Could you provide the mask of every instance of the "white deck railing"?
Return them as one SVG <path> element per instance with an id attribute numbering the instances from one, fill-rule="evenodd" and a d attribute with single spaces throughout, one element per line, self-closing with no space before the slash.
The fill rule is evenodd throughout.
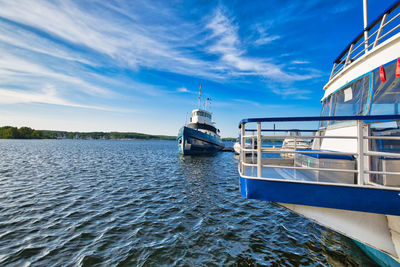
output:
<path id="1" fill-rule="evenodd" d="M 265 169 L 303 171 L 306 178 L 311 171 L 320 175 L 334 172 L 341 173 L 354 174 L 354 184 L 360 186 L 381 186 L 400 187 L 400 130 L 398 136 L 381 135 L 383 136 L 371 135 L 371 124 L 364 120 L 373 120 L 374 126 L 380 121 L 384 122 L 388 121 L 386 117 L 399 120 L 400 115 L 392 115 L 388 116 L 361 116 L 319 117 L 282 118 L 247 119 L 242 121 L 240 125 L 241 133 L 240 141 L 241 145 L 239 168 L 240 176 L 255 179 L 283 179 L 279 175 L 271 177 L 270 174 L 264 174 Z M 335 121 L 342 120 L 351 120 L 355 122 L 353 127 L 357 127 L 357 135 L 345 135 L 337 136 L 325 135 L 325 130 L 317 132 L 319 134 L 300 136 L 295 136 L 273 135 L 277 132 L 281 132 L 284 130 L 271 130 L 262 129 L 262 123 L 272 122 L 278 123 L 282 120 L 286 122 L 293 122 L 327 120 Z M 350 156 L 354 157 L 354 168 L 341 168 L 302 166 L 296 166 L 296 161 L 299 155 L 307 156 L 311 154 L 326 155 L 334 158 L 338 156 Z M 315 143 L 320 144 L 330 139 L 334 139 L 338 142 L 351 140 L 356 147 L 355 152 L 346 152 L 347 147 L 343 147 L 343 151 L 334 151 L 319 149 L 315 149 L 303 150 L 297 149 L 296 145 L 299 140 L 311 140 Z M 381 150 L 371 150 L 371 142 L 376 142 L 377 140 L 396 141 L 396 148 L 389 152 Z M 379 160 L 394 161 L 392 166 L 399 166 L 395 171 L 383 169 L 379 169 L 379 164 L 374 167 L 373 162 L 375 160 L 377 164 Z M 266 144 L 266 139 L 275 140 L 292 139 L 294 144 L 292 148 L 285 148 L 279 143 L 271 144 Z M 257 123 L 257 130 L 246 129 L 247 124 Z M 394 176 L 396 182 L 389 185 L 385 182 L 389 176 L 392 181 Z M 285 159 L 284 155 L 293 155 L 293 161 Z M 305 179 L 304 182 L 320 183 L 322 182 L 317 180 L 309 180 Z M 340 184 L 344 182 L 325 181 L 321 183 L 334 183 Z M 249 131 L 256 132 L 256 134 L 248 134 Z M 300 128 L 295 130 L 299 132 L 303 132 Z M 318 145 L 314 144 L 314 148 L 318 148 Z M 254 172 L 247 172 L 250 168 Z M 286 181 L 291 179 L 286 177 Z M 377 179 L 378 175 L 382 178 Z M 266 135 L 264 131 L 268 131 Z M 294 176 L 291 180 L 295 180 Z M 395 162 L 397 158 L 399 161 Z"/>
<path id="2" fill-rule="evenodd" d="M 334 77 L 353 62 L 360 57 L 369 51 L 373 50 L 376 46 L 389 38 L 395 34 L 400 31 L 400 0 L 398 2 L 388 9 L 372 23 L 351 42 L 335 61 L 331 72 L 330 79 Z"/>

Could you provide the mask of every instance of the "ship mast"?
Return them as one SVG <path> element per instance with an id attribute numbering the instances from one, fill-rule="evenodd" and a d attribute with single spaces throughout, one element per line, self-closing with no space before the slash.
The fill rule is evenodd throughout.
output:
<path id="1" fill-rule="evenodd" d="M 198 101 L 199 99 L 199 104 L 198 109 L 202 108 L 201 107 L 201 86 L 203 85 L 200 84 L 199 92 Z"/>
<path id="2" fill-rule="evenodd" d="M 368 32 L 367 28 L 368 24 L 368 0 L 363 0 L 363 10 L 364 28 L 364 34 L 365 50 L 365 54 L 368 50 Z"/>

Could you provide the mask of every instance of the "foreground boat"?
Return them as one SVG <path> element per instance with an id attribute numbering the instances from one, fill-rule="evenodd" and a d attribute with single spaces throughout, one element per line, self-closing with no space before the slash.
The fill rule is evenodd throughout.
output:
<path id="1" fill-rule="evenodd" d="M 275 202 L 291 210 L 354 240 L 356 244 L 380 265 L 396 266 L 400 264 L 400 105 L 400 0 L 371 24 L 343 51 L 335 61 L 330 79 L 324 88 L 325 92 L 322 102 L 321 117 L 259 118 L 244 119 L 240 122 L 241 136 L 241 148 L 239 167 L 241 193 L 243 197 Z M 290 138 L 283 133 L 294 127 L 308 134 L 291 136 L 295 145 L 298 140 L 312 140 L 311 149 L 303 150 L 295 147 L 270 149 L 262 140 Z M 319 125 L 315 132 L 298 126 L 310 125 L 311 121 Z M 262 123 L 279 126 L 273 129 L 263 128 Z M 293 158 L 281 158 L 281 154 L 292 154 Z M 258 145 L 256 149 L 252 146 L 255 139 Z"/>
<path id="2" fill-rule="evenodd" d="M 201 88 L 200 86 L 199 97 L 199 108 L 192 111 L 192 115 L 190 119 L 190 123 L 187 125 L 182 127 L 179 131 L 177 139 L 178 141 L 178 149 L 180 153 L 184 155 L 203 154 L 207 154 L 214 153 L 220 151 L 224 148 L 224 144 L 219 134 L 220 131 L 214 126 L 216 122 L 212 122 L 212 113 L 206 110 L 206 101 L 201 110 Z"/>

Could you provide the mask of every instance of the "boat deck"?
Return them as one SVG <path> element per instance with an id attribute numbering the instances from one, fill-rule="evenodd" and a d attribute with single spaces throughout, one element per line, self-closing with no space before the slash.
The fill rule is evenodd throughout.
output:
<path id="1" fill-rule="evenodd" d="M 269 179 L 275 179 L 291 181 L 323 182 L 328 183 L 352 184 L 356 184 L 356 178 L 355 174 L 344 174 L 340 172 L 333 172 L 333 171 L 328 174 L 309 169 L 305 166 L 300 166 L 300 164 L 295 164 L 295 159 L 291 158 L 263 158 L 262 161 L 261 173 L 261 177 Z M 245 166 L 243 171 L 244 176 L 253 177 L 257 177 L 257 167 L 253 166 Z M 252 164 L 252 163 L 256 164 L 256 158 L 250 158 L 248 156 L 245 162 Z M 293 167 L 296 166 L 303 169 L 287 169 L 284 167 Z M 278 166 L 276 167 L 264 167 L 266 166 Z"/>

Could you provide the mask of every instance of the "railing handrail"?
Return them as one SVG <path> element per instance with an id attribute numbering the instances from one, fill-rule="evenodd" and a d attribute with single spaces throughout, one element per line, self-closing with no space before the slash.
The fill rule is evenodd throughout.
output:
<path id="1" fill-rule="evenodd" d="M 372 122 L 376 121 L 385 120 L 389 121 L 394 120 L 400 120 L 400 115 L 358 115 L 354 116 L 321 116 L 299 117 L 277 117 L 255 118 L 249 118 L 241 120 L 239 124 L 239 129 L 243 123 L 258 122 L 289 122 L 322 121 L 354 121 L 359 120 Z"/>
<path id="2" fill-rule="evenodd" d="M 387 25 L 400 16 L 400 12 L 388 21 L 386 21 L 388 15 L 392 13 L 396 9 L 400 6 L 400 0 L 395 2 L 392 6 L 388 8 L 371 23 L 358 34 L 355 39 L 353 39 L 339 55 L 334 61 L 331 73 L 329 80 L 330 80 L 343 70 L 359 57 L 359 56 L 368 52 L 371 46 L 373 50 L 379 43 L 382 39 L 392 32 L 400 27 L 400 24 L 391 28 Z M 369 35 L 369 31 L 380 23 L 380 25 L 376 31 Z M 385 34 L 381 35 L 384 28 L 389 30 Z M 364 44 L 365 48 L 360 50 L 358 49 Z M 352 53 L 358 51 L 360 51 L 355 55 Z M 375 40 L 371 40 L 374 35 Z"/>
<path id="3" fill-rule="evenodd" d="M 364 31 L 369 31 L 379 23 L 385 14 L 389 14 L 399 6 L 400 6 L 400 1 L 399 1 L 396 3 L 388 8 L 371 23 L 356 36 L 340 54 L 334 61 L 334 63 L 340 63 L 340 59 L 344 56 L 349 49 L 352 44 L 354 45 L 355 44 L 361 39 L 362 39 L 364 35 Z"/>
<path id="4" fill-rule="evenodd" d="M 303 132 L 316 132 L 319 130 L 309 129 L 303 129 L 305 130 L 297 129 L 261 129 L 261 132 L 290 132 L 294 131 Z M 252 131 L 254 132 L 258 130 L 256 129 L 246 129 L 246 131 Z"/>
<path id="5" fill-rule="evenodd" d="M 239 165 L 239 173 L 244 176 L 244 167 L 249 166 L 256 167 L 257 171 L 256 179 L 263 179 L 262 168 L 277 168 L 297 170 L 303 170 L 357 173 L 356 182 L 357 186 L 367 186 L 374 183 L 371 179 L 371 174 L 384 175 L 392 175 L 400 176 L 400 172 L 383 170 L 370 170 L 371 166 L 368 162 L 371 157 L 386 157 L 391 160 L 400 158 L 400 153 L 390 151 L 385 151 L 371 150 L 368 144 L 368 140 L 400 140 L 400 135 L 386 135 L 380 136 L 372 135 L 369 123 L 376 123 L 400 120 L 400 115 L 361 115 L 359 116 L 329 116 L 307 117 L 289 117 L 267 118 L 252 118 L 244 119 L 240 122 L 241 134 L 241 149 Z M 357 134 L 343 135 L 287 136 L 283 136 L 261 135 L 262 130 L 261 126 L 262 122 L 298 122 L 321 121 L 357 121 L 356 125 Z M 309 154 L 339 156 L 353 156 L 352 159 L 356 161 L 355 169 L 338 168 L 315 167 L 276 165 L 273 160 L 270 164 L 262 164 L 262 154 L 276 154 L 292 156 L 293 157 L 298 154 L 308 155 Z M 332 151 L 324 149 L 319 149 L 319 145 L 314 149 L 303 149 L 297 145 L 298 140 L 311 139 L 317 140 L 330 139 L 355 139 L 357 142 L 356 151 Z M 277 147 L 273 146 L 273 149 L 263 146 L 263 139 L 270 139 L 273 138 L 280 139 L 289 138 L 294 140 L 294 147 Z M 247 123 L 257 123 L 257 135 L 246 135 L 246 127 Z M 246 153 L 251 153 L 253 165 L 245 162 Z M 271 129 L 267 132 L 279 131 L 282 129 Z M 251 146 L 245 140 L 252 139 Z M 291 130 L 301 132 L 301 129 L 293 129 Z M 257 163 L 253 162 L 256 155 Z M 383 187 L 389 187 L 384 184 Z M 319 140 L 317 144 L 321 144 Z"/>

